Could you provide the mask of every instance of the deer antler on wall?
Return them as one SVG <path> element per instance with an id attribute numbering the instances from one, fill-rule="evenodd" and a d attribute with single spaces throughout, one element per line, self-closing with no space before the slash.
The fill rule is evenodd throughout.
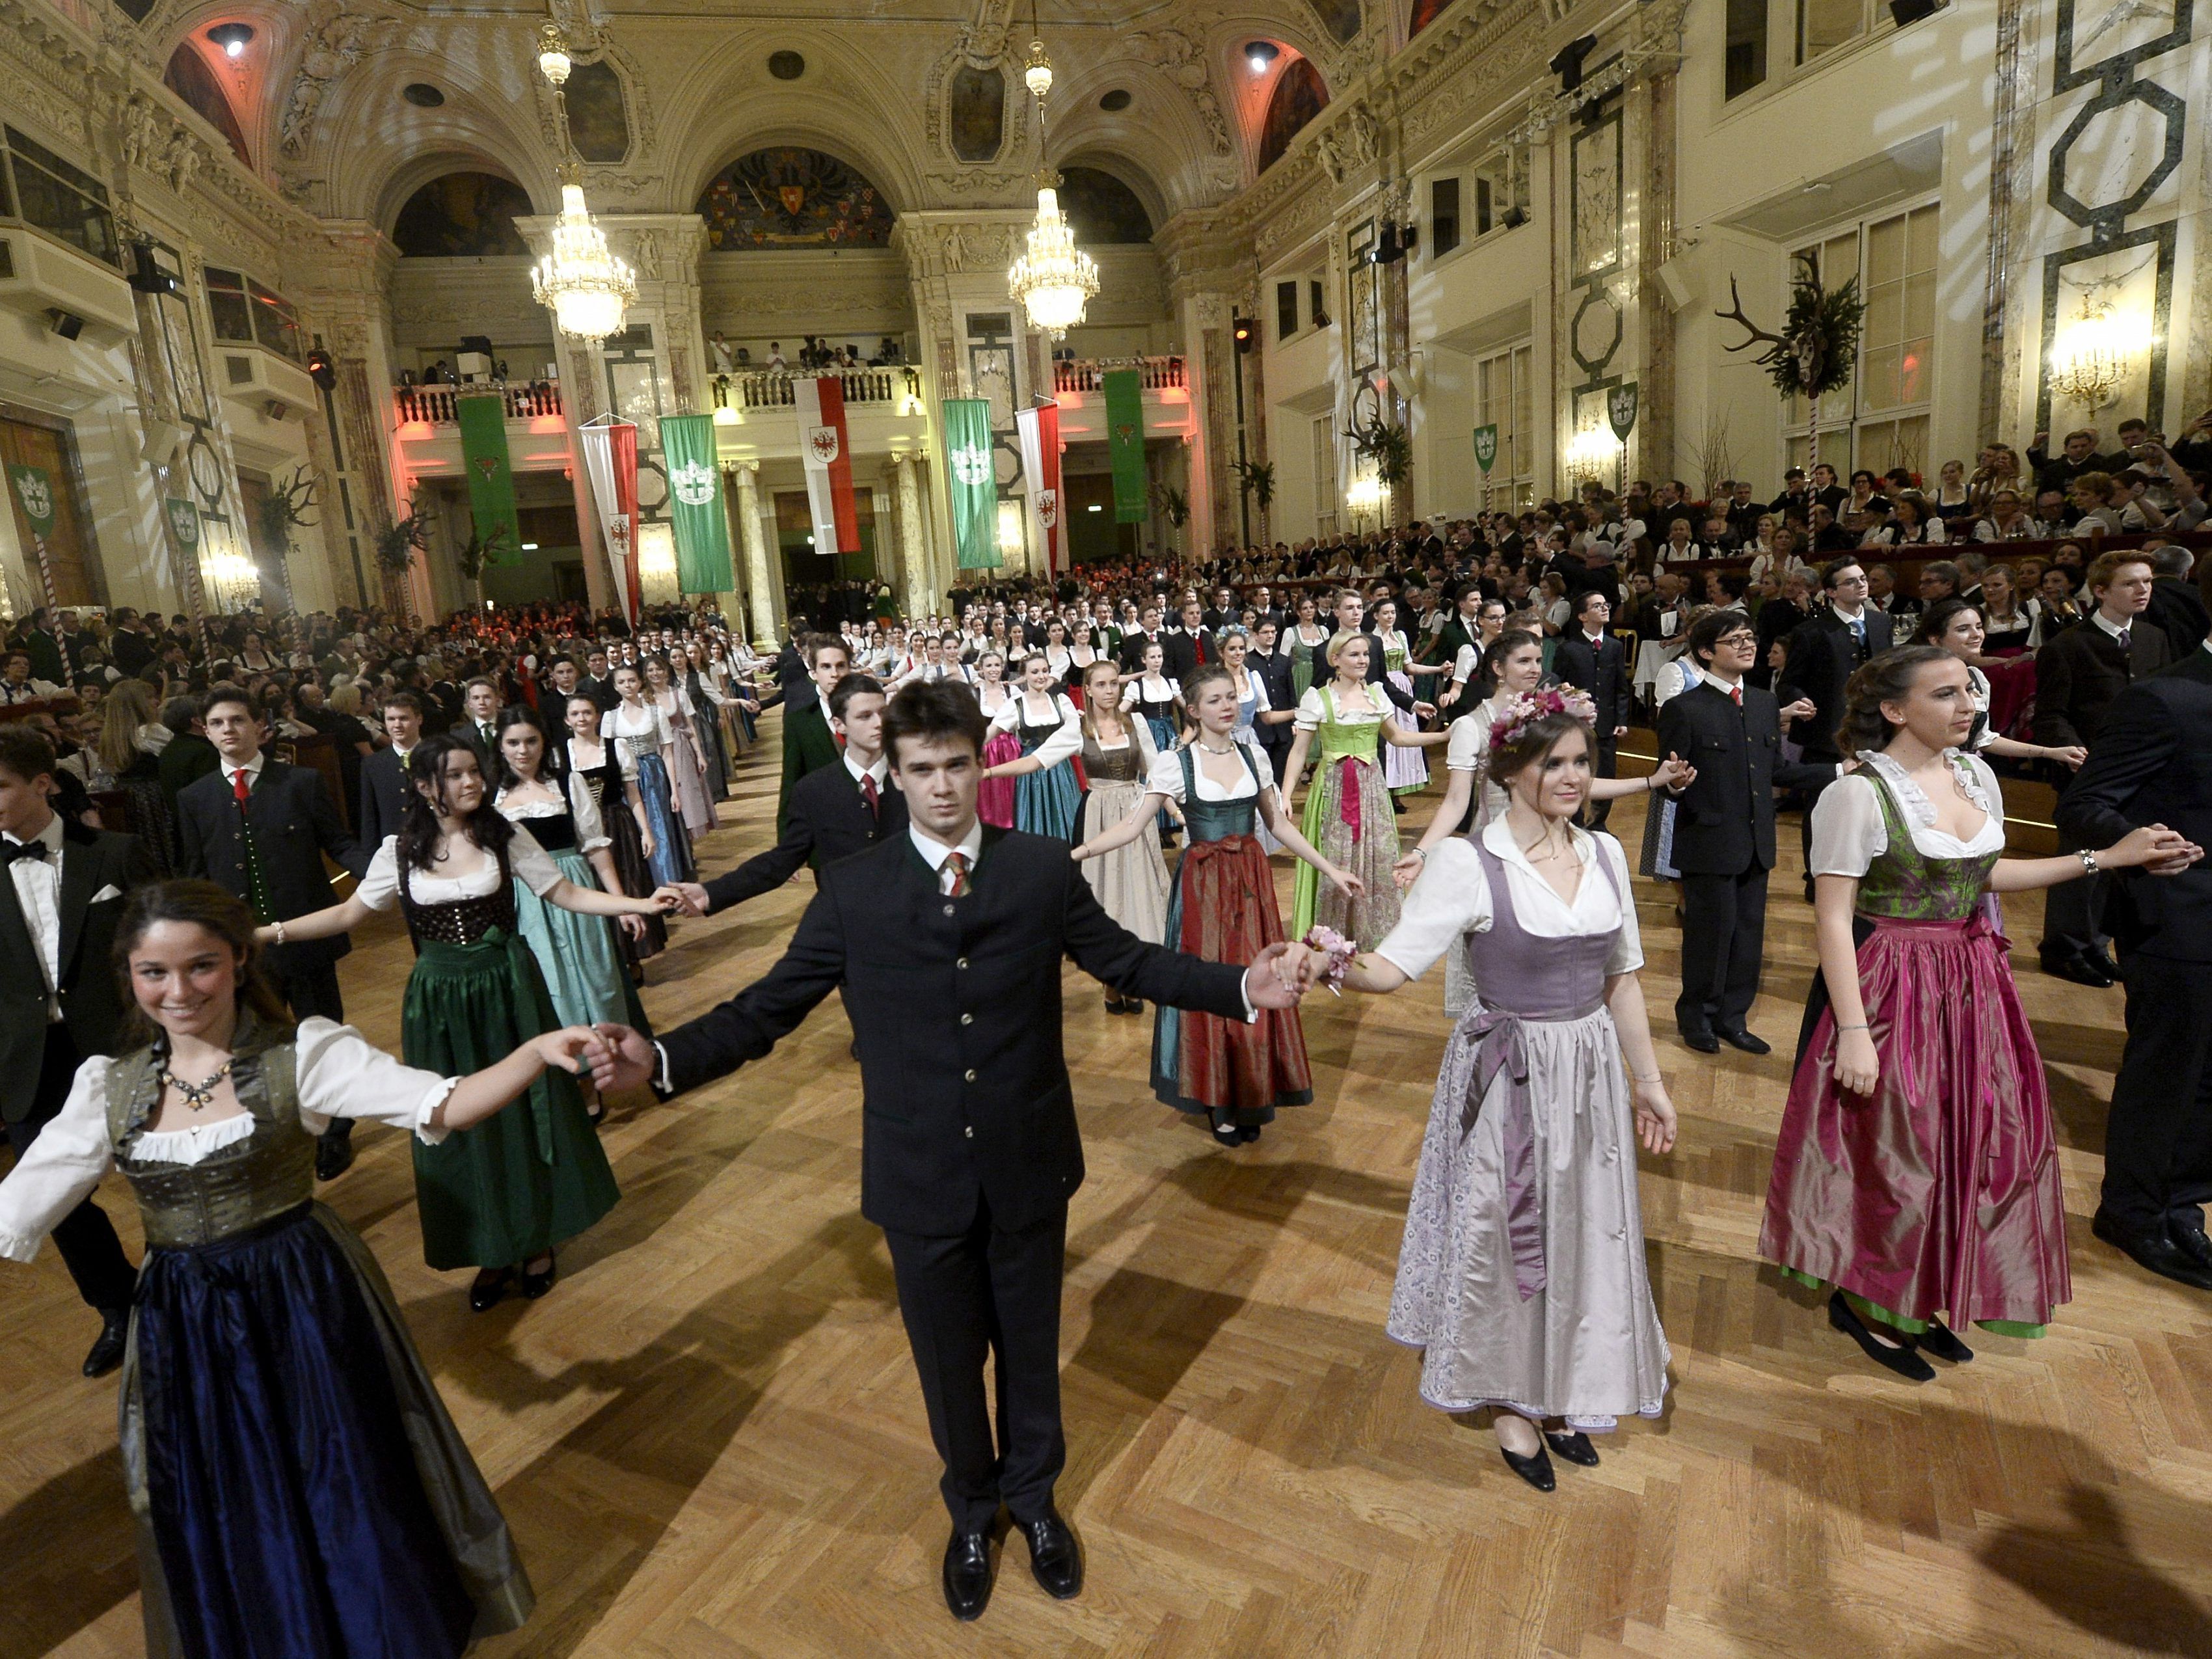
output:
<path id="1" fill-rule="evenodd" d="M 1832 290 L 1822 287 L 1815 258 L 1807 252 L 1795 256 L 1805 268 L 1793 283 L 1789 308 L 1780 333 L 1755 325 L 1743 312 L 1735 277 L 1731 276 L 1731 308 L 1714 313 L 1718 319 L 1735 322 L 1745 330 L 1747 338 L 1725 349 L 1733 354 L 1764 343 L 1766 349 L 1755 358 L 1784 395 L 1817 398 L 1850 383 L 1864 307 L 1856 275 Z"/>

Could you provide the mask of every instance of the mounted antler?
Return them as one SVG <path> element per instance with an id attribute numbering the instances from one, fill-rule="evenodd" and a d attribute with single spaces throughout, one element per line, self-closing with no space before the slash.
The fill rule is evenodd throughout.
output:
<path id="1" fill-rule="evenodd" d="M 1719 319 L 1735 321 L 1746 331 L 1747 337 L 1735 344 L 1723 346 L 1726 351 L 1735 353 L 1765 343 L 1766 349 L 1753 361 L 1769 368 L 1791 360 L 1794 355 L 1790 343 L 1781 334 L 1762 329 L 1752 322 L 1745 313 L 1741 306 L 1736 278 L 1730 276 L 1731 308 L 1714 313 Z"/>
<path id="2" fill-rule="evenodd" d="M 301 467 L 282 488 L 287 510 L 293 522 L 301 527 L 313 527 L 312 522 L 305 520 L 303 514 L 319 505 L 316 494 L 320 480 Z"/>

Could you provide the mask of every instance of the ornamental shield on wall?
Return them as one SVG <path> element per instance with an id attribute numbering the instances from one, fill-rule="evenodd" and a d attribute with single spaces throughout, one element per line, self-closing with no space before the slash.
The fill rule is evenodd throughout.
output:
<path id="1" fill-rule="evenodd" d="M 1638 382 L 1627 381 L 1611 388 L 1607 394 L 1607 410 L 1611 428 L 1617 440 L 1625 443 L 1636 422 L 1639 404 L 1639 393 Z"/>
<path id="2" fill-rule="evenodd" d="M 815 426 L 808 428 L 808 442 L 815 460 L 823 466 L 833 465 L 839 459 L 840 445 L 838 431 L 835 426 Z"/>
<path id="3" fill-rule="evenodd" d="M 1037 490 L 1036 497 L 1036 509 L 1040 523 L 1048 530 L 1055 527 L 1059 520 L 1058 491 L 1048 489 Z"/>
<path id="4" fill-rule="evenodd" d="M 1492 470 L 1497 455 L 1498 431 L 1498 425 L 1492 423 L 1474 428 L 1473 440 L 1474 454 L 1484 474 L 1487 475 Z"/>

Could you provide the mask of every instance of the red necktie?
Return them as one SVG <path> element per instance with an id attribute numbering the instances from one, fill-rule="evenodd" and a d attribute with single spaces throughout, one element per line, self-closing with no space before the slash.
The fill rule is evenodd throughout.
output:
<path id="1" fill-rule="evenodd" d="M 1731 687 L 1730 695 L 1735 704 L 1741 709 L 1743 701 L 1741 689 L 1740 685 Z"/>
<path id="2" fill-rule="evenodd" d="M 948 854 L 942 867 L 941 890 L 944 896 L 964 897 L 969 890 L 969 860 L 963 853 L 956 850 Z"/>
<path id="3" fill-rule="evenodd" d="M 878 815 L 879 798 L 878 786 L 872 774 L 863 774 L 860 781 L 861 793 L 872 818 Z"/>
<path id="4" fill-rule="evenodd" d="M 250 784 L 248 774 L 241 768 L 233 773 L 234 792 L 234 799 L 243 810 L 250 800 Z"/>
<path id="5" fill-rule="evenodd" d="M 1206 664 L 1207 659 L 1204 635 L 1195 635 L 1195 660 L 1200 665 Z"/>

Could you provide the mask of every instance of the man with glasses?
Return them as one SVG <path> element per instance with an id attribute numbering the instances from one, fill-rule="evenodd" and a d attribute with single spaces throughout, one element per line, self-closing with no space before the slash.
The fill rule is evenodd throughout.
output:
<path id="1" fill-rule="evenodd" d="M 1793 717 L 1794 736 L 1808 764 L 1834 766 L 1843 759 L 1835 735 L 1844 714 L 1844 686 L 1857 667 L 1892 647 L 1892 617 L 1869 606 L 1866 571 L 1857 557 L 1844 555 L 1824 565 L 1820 577 L 1824 604 L 1786 637 L 1786 660 L 1775 688 L 1778 699 L 1787 707 L 1810 701 L 1811 715 Z M 1808 801 L 1804 815 L 1803 835 L 1808 872 L 1812 809 Z M 1808 902 L 1812 899 L 1809 873 L 1805 883 Z"/>

